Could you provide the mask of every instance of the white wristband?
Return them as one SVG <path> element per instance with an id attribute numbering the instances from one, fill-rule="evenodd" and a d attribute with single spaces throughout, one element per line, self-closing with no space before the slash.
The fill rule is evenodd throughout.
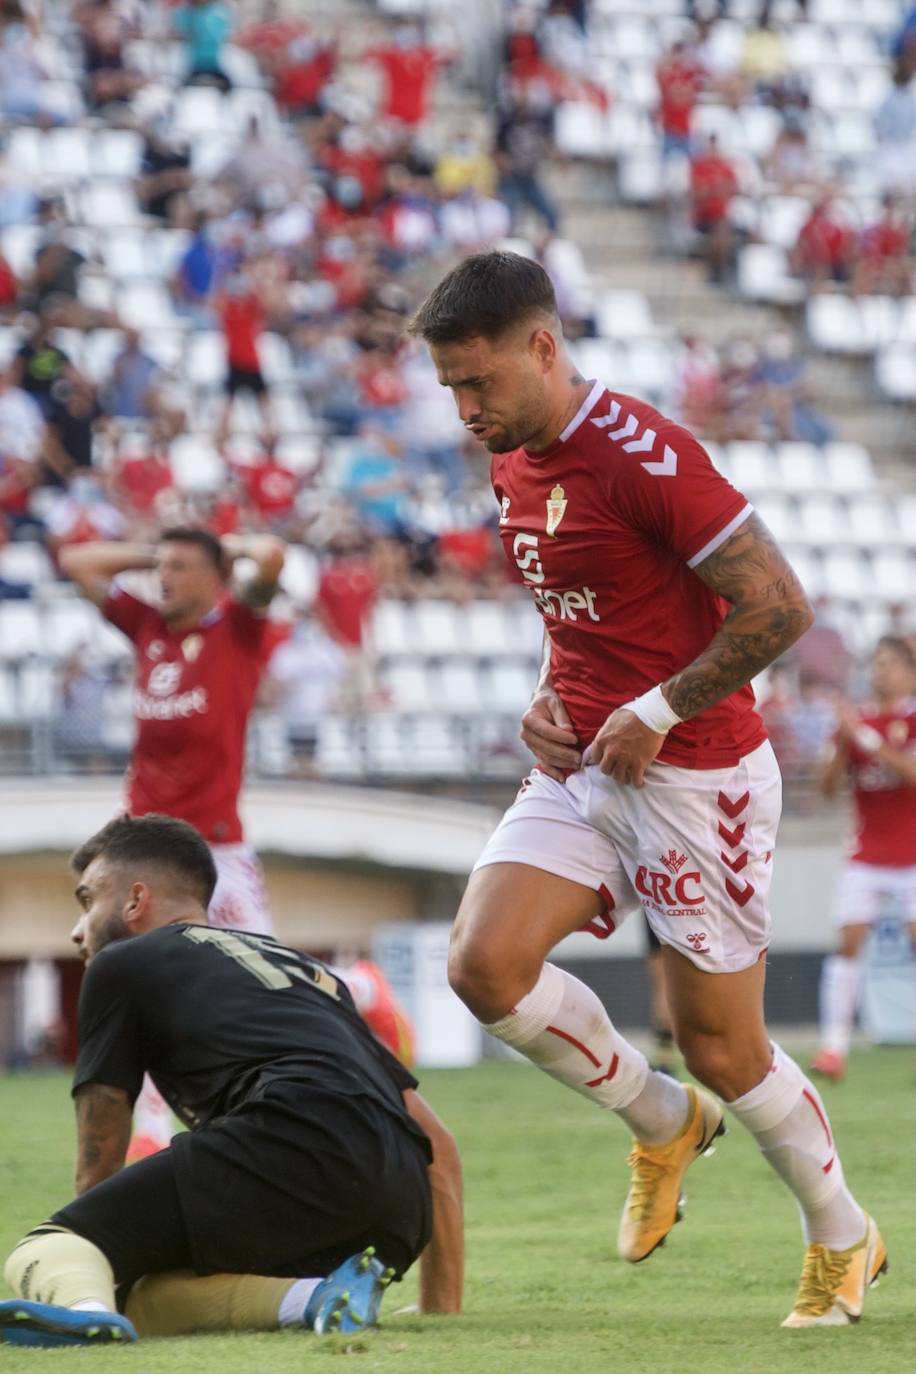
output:
<path id="1" fill-rule="evenodd" d="M 853 737 L 855 742 L 862 751 L 871 754 L 877 753 L 884 742 L 882 735 L 874 728 L 866 724 L 862 724 L 856 728 Z"/>
<path id="2" fill-rule="evenodd" d="M 650 729 L 658 733 L 665 733 L 683 721 L 673 710 L 663 695 L 660 684 L 637 698 L 624 704 L 621 708 L 632 712 Z"/>

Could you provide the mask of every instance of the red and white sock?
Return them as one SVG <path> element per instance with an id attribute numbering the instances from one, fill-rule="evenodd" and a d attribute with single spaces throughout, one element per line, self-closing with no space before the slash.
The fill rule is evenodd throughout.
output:
<path id="1" fill-rule="evenodd" d="M 684 1086 L 667 1076 L 650 1070 L 645 1057 L 616 1031 L 596 994 L 572 975 L 546 962 L 534 987 L 504 1018 L 483 1028 L 518 1051 L 551 1076 L 603 1107 L 617 1112 L 641 1142 L 658 1145 L 674 1138 L 685 1124 L 689 1103 Z"/>
<path id="2" fill-rule="evenodd" d="M 156 1088 L 151 1078 L 145 1074 L 140 1094 L 134 1104 L 133 1125 L 133 1142 L 154 1145 L 160 1149 L 168 1146 L 174 1132 L 171 1110 Z M 150 1149 L 144 1148 L 141 1153 L 152 1153 Z"/>
<path id="3" fill-rule="evenodd" d="M 820 1015 L 822 1047 L 845 1058 L 848 1056 L 852 1029 L 858 1005 L 861 976 L 861 961 L 857 958 L 849 958 L 836 954 L 824 958 L 820 982 Z"/>
<path id="4" fill-rule="evenodd" d="M 726 1106 L 755 1137 L 764 1156 L 794 1194 L 800 1207 L 806 1243 L 820 1242 L 835 1250 L 847 1249 L 862 1239 L 866 1225 L 865 1216 L 847 1188 L 824 1104 L 816 1088 L 792 1059 L 773 1043 L 773 1061 L 765 1078 L 749 1092 Z"/>

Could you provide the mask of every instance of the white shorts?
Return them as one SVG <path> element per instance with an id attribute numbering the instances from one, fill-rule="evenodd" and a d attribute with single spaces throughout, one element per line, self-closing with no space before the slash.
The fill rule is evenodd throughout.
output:
<path id="1" fill-rule="evenodd" d="M 892 912 L 909 925 L 916 925 L 916 866 L 896 867 L 873 865 L 852 861 L 843 868 L 834 913 L 834 923 L 840 927 L 853 924 L 874 924 L 883 914 Z"/>
<path id="2" fill-rule="evenodd" d="M 253 848 L 245 843 L 230 844 L 211 844 L 211 850 L 216 864 L 218 880 L 208 911 L 208 923 L 215 927 L 248 931 L 255 934 L 274 935 L 274 930 L 268 907 L 262 866 Z"/>
<path id="3" fill-rule="evenodd" d="M 771 926 L 768 902 L 774 844 L 781 808 L 781 778 L 771 746 L 766 741 L 732 768 L 700 770 L 655 763 L 648 768 L 643 789 L 618 783 L 593 766 L 585 767 L 561 784 L 534 769 L 489 841 L 474 869 L 505 862 L 531 865 L 594 889 L 605 900 L 604 930 L 597 921 L 586 927 L 599 936 L 610 934 L 640 904 L 655 935 L 707 972 L 734 972 L 753 966 L 769 946 Z"/>

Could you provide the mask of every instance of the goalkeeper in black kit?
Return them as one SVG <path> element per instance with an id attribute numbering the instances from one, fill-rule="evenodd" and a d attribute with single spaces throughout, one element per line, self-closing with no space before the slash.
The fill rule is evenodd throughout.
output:
<path id="1" fill-rule="evenodd" d="M 4 1273 L 16 1297 L 0 1304 L 0 1337 L 8 1343 L 41 1346 L 135 1341 L 144 1336 L 299 1326 L 318 1332 L 361 1330 L 375 1323 L 384 1290 L 420 1257 L 420 1307 L 427 1311 L 460 1311 L 463 1275 L 461 1167 L 453 1138 L 416 1091 L 417 1081 L 366 1029 L 345 986 L 324 965 L 264 937 L 215 929 L 205 922 L 216 873 L 208 845 L 192 826 L 169 817 L 147 815 L 114 819 L 72 856 L 81 913 L 72 935 L 87 963 L 79 1007 L 79 1048 L 73 1084 L 78 1126 L 77 1197 L 24 1237 L 8 1257 Z M 130 1132 L 132 1107 L 146 1071 L 188 1130 L 163 1151 L 122 1170 Z"/>

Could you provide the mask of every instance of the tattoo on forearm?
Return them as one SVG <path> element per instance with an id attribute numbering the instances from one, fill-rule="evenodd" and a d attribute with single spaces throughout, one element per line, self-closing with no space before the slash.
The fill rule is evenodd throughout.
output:
<path id="1" fill-rule="evenodd" d="M 575 370 L 569 379 L 571 385 L 579 385 L 584 384 L 585 380 L 579 372 Z"/>
<path id="2" fill-rule="evenodd" d="M 277 583 L 272 581 L 266 581 L 255 578 L 244 585 L 239 594 L 239 599 L 252 609 L 264 609 L 269 605 L 277 591 Z"/>
<path id="3" fill-rule="evenodd" d="M 692 717 L 745 685 L 795 642 L 811 622 L 811 613 L 805 593 L 762 521 L 753 514 L 743 526 L 695 570 L 705 583 L 732 604 L 732 609 L 703 654 L 671 679 L 664 692 L 674 711 L 684 719 Z"/>

